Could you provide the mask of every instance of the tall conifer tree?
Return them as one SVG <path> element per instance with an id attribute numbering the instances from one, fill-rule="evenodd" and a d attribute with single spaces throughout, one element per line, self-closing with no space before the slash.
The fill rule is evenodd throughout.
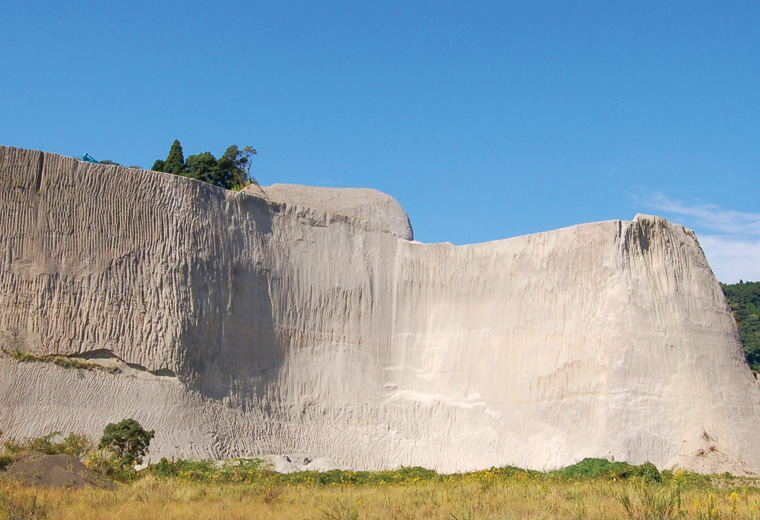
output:
<path id="1" fill-rule="evenodd" d="M 168 156 L 165 162 L 163 171 L 179 175 L 183 175 L 185 168 L 185 163 L 181 145 L 179 141 L 175 140 L 172 145 Z"/>

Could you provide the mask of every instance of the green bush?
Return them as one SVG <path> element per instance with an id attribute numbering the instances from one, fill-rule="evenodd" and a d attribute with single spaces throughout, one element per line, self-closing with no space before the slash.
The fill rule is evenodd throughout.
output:
<path id="1" fill-rule="evenodd" d="M 105 449 L 101 449 L 89 453 L 85 460 L 85 465 L 90 469 L 112 480 L 127 482 L 134 481 L 137 477 L 137 473 L 132 465 L 126 465 L 111 452 Z"/>
<path id="2" fill-rule="evenodd" d="M 162 457 L 158 463 L 149 465 L 146 472 L 160 478 L 169 479 L 179 479 L 196 482 L 209 482 L 216 479 L 217 470 L 211 461 L 201 461 L 185 460 L 181 458 L 169 460 Z"/>
<path id="3" fill-rule="evenodd" d="M 650 462 L 646 462 L 645 464 L 639 466 L 635 466 L 634 469 L 636 475 L 646 482 L 655 483 L 661 483 L 663 479 L 662 475 L 655 465 Z"/>
<path id="4" fill-rule="evenodd" d="M 14 462 L 15 458 L 14 457 L 10 455 L 3 454 L 1 455 L 0 456 L 0 471 L 3 471 L 7 467 Z"/>
<path id="5" fill-rule="evenodd" d="M 83 457 L 86 453 L 92 449 L 92 443 L 89 438 L 84 435 L 80 435 L 71 433 L 60 442 L 54 442 L 50 441 L 62 433 L 57 431 L 40 437 L 28 440 L 20 441 L 12 439 L 6 441 L 3 445 L 5 453 L 11 455 L 16 455 L 30 451 L 35 451 L 49 455 L 68 454 L 78 458 Z"/>
<path id="6" fill-rule="evenodd" d="M 186 481 L 199 482 L 253 482 L 265 473 L 269 476 L 273 474 L 268 468 L 265 462 L 260 459 L 237 459 L 226 461 L 219 467 L 210 461 L 199 461 L 180 459 L 169 460 L 163 457 L 158 463 L 149 465 L 144 472 L 163 479 L 178 479 Z"/>
<path id="7" fill-rule="evenodd" d="M 117 463 L 131 467 L 142 462 L 142 457 L 147 453 L 149 444 L 154 435 L 154 430 L 145 431 L 140 424 L 133 419 L 125 419 L 118 423 L 109 423 L 105 428 L 102 436 L 98 445 L 98 449 L 105 449 L 111 452 L 117 458 Z"/>
<path id="8" fill-rule="evenodd" d="M 260 459 L 255 458 L 253 459 L 237 459 L 225 462 L 219 470 L 219 477 L 225 481 L 234 482 L 248 482 L 253 480 L 263 473 L 270 474 L 269 465 Z"/>
<path id="9" fill-rule="evenodd" d="M 630 479 L 634 476 L 646 482 L 658 483 L 663 481 L 663 476 L 653 463 L 647 461 L 644 465 L 633 466 L 624 462 L 612 462 L 605 459 L 593 458 L 587 458 L 576 464 L 563 469 L 553 471 L 549 473 L 550 476 L 566 479 L 596 479 L 600 478 L 607 479 L 626 480 Z"/>
<path id="10" fill-rule="evenodd" d="M 578 463 L 559 470 L 556 470 L 549 473 L 550 476 L 568 479 L 580 478 L 589 479 L 596 478 L 619 479 L 625 479 L 629 478 L 635 474 L 634 467 L 627 463 L 623 462 L 612 462 L 606 459 L 592 458 L 586 458 Z"/>

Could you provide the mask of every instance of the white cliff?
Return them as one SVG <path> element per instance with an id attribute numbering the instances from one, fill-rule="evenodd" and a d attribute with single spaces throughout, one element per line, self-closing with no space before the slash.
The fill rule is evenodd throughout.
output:
<path id="1" fill-rule="evenodd" d="M 379 222 L 387 223 L 391 232 L 398 237 L 407 240 L 413 240 L 413 233 L 410 221 L 406 213 L 394 198 L 377 190 L 364 188 L 334 188 L 307 186 L 288 184 L 278 184 L 262 187 L 254 183 L 243 189 L 244 193 L 255 195 L 274 201 L 317 209 L 330 213 L 334 213 Z"/>
<path id="2" fill-rule="evenodd" d="M 363 204 L 359 195 L 346 207 L 334 193 L 308 202 L 309 188 L 264 188 L 269 198 L 228 191 L 169 174 L 85 163 L 52 154 L 0 147 L 0 342 L 0 428 L 6 436 L 25 437 L 60 430 L 99 435 L 105 424 L 131 416 L 156 432 L 151 454 L 216 458 L 273 453 L 309 453 L 358 470 L 418 465 L 449 472 L 509 464 L 540 469 L 569 465 L 588 456 L 704 471 L 759 472 L 760 390 L 744 360 L 735 323 L 693 232 L 659 218 L 639 215 L 631 222 L 607 221 L 476 245 L 424 244 L 404 240 L 399 209 L 349 216 Z M 123 367 L 120 373 L 57 367 L 49 362 L 20 362 L 9 354 L 16 350 L 41 355 L 55 353 Z"/>

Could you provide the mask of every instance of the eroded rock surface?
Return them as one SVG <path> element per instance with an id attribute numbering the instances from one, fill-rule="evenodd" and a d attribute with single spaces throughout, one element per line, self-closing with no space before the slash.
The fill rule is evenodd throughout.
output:
<path id="1" fill-rule="evenodd" d="M 274 201 L 316 209 L 327 212 L 379 222 L 386 222 L 391 230 L 397 237 L 407 240 L 413 240 L 413 231 L 407 214 L 394 198 L 377 190 L 365 188 L 336 188 L 307 186 L 288 184 L 278 184 L 262 187 L 257 184 L 252 184 L 244 189 L 245 193 L 263 197 Z"/>
<path id="2" fill-rule="evenodd" d="M 744 360 L 735 323 L 693 232 L 659 218 L 639 215 L 632 221 L 607 221 L 476 245 L 423 244 L 400 239 L 385 218 L 356 218 L 312 205 L 227 191 L 189 179 L 154 172 L 90 164 L 52 154 L 0 146 L 0 344 L 5 351 L 70 355 L 89 362 L 129 367 L 118 371 L 76 369 L 0 356 L 0 428 L 11 437 L 37 436 L 58 430 L 99 436 L 106 423 L 132 417 L 156 432 L 151 454 L 215 459 L 277 453 L 309 453 L 358 470 L 418 465 L 449 472 L 509 464 L 539 469 L 566 466 L 589 456 L 709 471 L 759 471 L 760 390 Z"/>

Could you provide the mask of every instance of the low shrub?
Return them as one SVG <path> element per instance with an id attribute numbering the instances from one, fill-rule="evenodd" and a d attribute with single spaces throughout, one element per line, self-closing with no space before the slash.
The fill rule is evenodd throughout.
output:
<path id="1" fill-rule="evenodd" d="M 16 458 L 10 455 L 2 454 L 4 455 L 0 455 L 0 471 L 1 471 L 5 470 L 8 466 L 14 462 L 15 459 Z"/>
<path id="2" fill-rule="evenodd" d="M 553 471 L 548 474 L 550 477 L 566 479 L 595 479 L 626 480 L 636 477 L 647 482 L 662 482 L 663 478 L 659 470 L 650 461 L 636 467 L 624 462 L 612 462 L 606 459 L 592 458 L 586 458 L 580 462 L 562 469 Z"/>
<path id="3" fill-rule="evenodd" d="M 219 478 L 228 482 L 249 482 L 265 474 L 269 475 L 272 473 L 269 466 L 265 461 L 256 458 L 252 459 L 243 459 L 226 460 L 219 470 Z"/>
<path id="4" fill-rule="evenodd" d="M 57 431 L 37 438 L 26 440 L 21 440 L 9 439 L 3 445 L 4 450 L 6 455 L 16 455 L 30 451 L 35 451 L 49 455 L 68 454 L 78 458 L 82 457 L 93 448 L 92 441 L 84 435 L 80 435 L 71 433 L 59 442 L 52 442 L 53 439 L 61 435 L 61 432 Z"/>
<path id="5" fill-rule="evenodd" d="M 586 458 L 576 464 L 549 473 L 550 476 L 566 479 L 592 479 L 596 478 L 615 479 L 627 479 L 635 475 L 635 468 L 626 462 L 612 462 L 606 459 L 592 458 Z"/>
<path id="6" fill-rule="evenodd" d="M 125 464 L 111 452 L 103 449 L 99 449 L 88 453 L 84 462 L 88 468 L 112 480 L 122 482 L 131 482 L 137 479 L 138 475 L 133 466 Z"/>
<path id="7" fill-rule="evenodd" d="M 221 483 L 249 483 L 257 480 L 264 476 L 271 477 L 278 474 L 273 473 L 262 459 L 233 459 L 218 465 L 210 461 L 199 461 L 179 458 L 170 460 L 162 457 L 158 463 L 150 464 L 143 473 L 163 479 L 176 479 L 188 482 L 206 483 L 210 482 Z"/>
<path id="8" fill-rule="evenodd" d="M 150 464 L 143 472 L 164 479 L 179 479 L 184 481 L 197 482 L 210 482 L 217 479 L 218 470 L 211 461 L 200 461 L 186 460 L 181 458 L 169 460 L 165 458 L 161 458 L 159 462 L 155 464 Z"/>
<path id="9" fill-rule="evenodd" d="M 643 481 L 652 483 L 656 482 L 659 483 L 663 480 L 662 476 L 660 472 L 655 465 L 650 462 L 646 462 L 645 464 L 633 467 L 636 476 L 640 477 Z"/>

